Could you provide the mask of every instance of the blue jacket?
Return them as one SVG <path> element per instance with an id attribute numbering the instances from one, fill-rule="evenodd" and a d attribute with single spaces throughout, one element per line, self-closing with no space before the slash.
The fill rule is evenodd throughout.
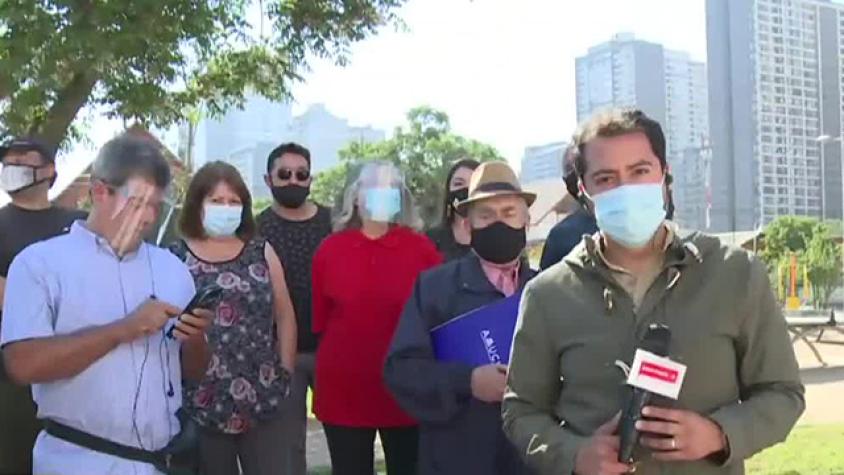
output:
<path id="1" fill-rule="evenodd" d="M 568 216 L 552 228 L 545 243 L 541 259 L 540 266 L 542 271 L 561 261 L 566 256 L 567 256 L 576 245 L 581 242 L 584 235 L 592 235 L 598 231 L 597 223 L 593 215 L 583 208 Z"/>
<path id="2" fill-rule="evenodd" d="M 420 422 L 419 475 L 524 475 L 529 473 L 512 445 L 503 434 L 500 404 L 490 404 L 474 399 L 471 392 L 472 367 L 458 363 L 443 363 L 435 360 L 429 334 L 430 329 L 455 317 L 505 297 L 488 280 L 476 255 L 471 253 L 464 257 L 425 272 L 417 279 L 412 296 L 406 304 L 388 354 L 384 374 L 387 386 L 401 407 Z M 521 289 L 535 273 L 523 262 L 519 280 Z"/>

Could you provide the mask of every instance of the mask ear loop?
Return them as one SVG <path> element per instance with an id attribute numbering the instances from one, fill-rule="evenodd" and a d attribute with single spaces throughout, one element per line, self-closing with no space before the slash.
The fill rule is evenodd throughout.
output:
<path id="1" fill-rule="evenodd" d="M 56 165 L 55 163 L 48 163 L 40 167 L 36 167 L 33 173 L 33 178 L 36 184 L 37 183 L 49 182 L 48 188 L 52 188 L 57 180 L 58 175 L 56 169 L 55 171 Z M 52 164 L 54 171 L 49 177 L 45 177 L 38 181 L 36 175 L 37 174 L 37 170 L 42 168 L 46 168 Z"/>

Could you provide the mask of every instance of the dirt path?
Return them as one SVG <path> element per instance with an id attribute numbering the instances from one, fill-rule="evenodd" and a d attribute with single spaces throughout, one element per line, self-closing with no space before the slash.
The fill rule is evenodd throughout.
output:
<path id="1" fill-rule="evenodd" d="M 806 387 L 806 396 L 807 408 L 800 421 L 801 424 L 819 424 L 844 423 L 844 335 L 829 333 L 823 337 L 825 341 L 836 342 L 840 344 L 819 343 L 817 347 L 828 366 L 823 368 L 818 362 L 803 342 L 795 344 L 795 349 L 801 368 L 801 376 Z"/>
<path id="2" fill-rule="evenodd" d="M 307 449 L 308 469 L 324 467 L 330 467 L 330 458 L 323 430 L 319 422 L 314 419 L 310 419 L 308 427 Z M 376 461 L 383 461 L 384 457 L 380 442 L 376 437 Z"/>

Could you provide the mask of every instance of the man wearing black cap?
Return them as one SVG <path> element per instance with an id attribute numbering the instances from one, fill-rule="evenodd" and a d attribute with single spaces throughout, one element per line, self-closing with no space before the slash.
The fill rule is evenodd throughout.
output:
<path id="1" fill-rule="evenodd" d="M 2 308 L 7 273 L 14 257 L 28 245 L 66 232 L 73 221 L 86 218 L 84 212 L 53 207 L 48 198 L 48 191 L 56 179 L 55 158 L 42 144 L 26 139 L 15 139 L 0 148 L 0 159 L 2 163 L 0 170 L 0 188 L 11 196 L 12 202 L 0 209 L 0 308 Z M 33 444 L 40 429 L 29 387 L 14 386 L 5 373 L 5 366 L 0 363 L 0 473 L 30 473 Z M 0 312 L 0 325 L 2 325 L 2 312 Z"/>

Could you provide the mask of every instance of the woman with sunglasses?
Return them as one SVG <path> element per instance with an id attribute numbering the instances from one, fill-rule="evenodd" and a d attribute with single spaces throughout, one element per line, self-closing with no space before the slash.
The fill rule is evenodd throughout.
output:
<path id="1" fill-rule="evenodd" d="M 472 159 L 464 159 L 456 162 L 448 172 L 445 183 L 444 198 L 441 220 L 440 224 L 428 231 L 428 237 L 432 240 L 446 262 L 460 258 L 471 249 L 470 242 L 471 238 L 469 228 L 465 223 L 466 219 L 456 211 L 456 204 L 467 198 L 469 181 L 474 170 L 481 164 L 477 161 Z"/>
<path id="2" fill-rule="evenodd" d="M 345 192 L 341 212 L 335 221 L 335 234 L 326 239 L 318 250 L 313 263 L 313 329 L 321 338 L 316 361 L 315 413 L 324 426 L 332 462 L 332 475 L 367 475 L 373 473 L 373 443 L 377 431 L 384 446 L 388 475 L 411 475 L 415 473 L 418 439 L 416 422 L 401 409 L 385 387 L 382 374 L 388 348 L 406 300 L 410 297 L 414 283 L 421 272 L 438 264 L 441 258 L 429 240 L 413 230 L 420 222 L 401 172 L 389 162 L 367 162 Z"/>
<path id="3" fill-rule="evenodd" d="M 307 406 L 308 387 L 314 390 L 314 369 L 317 340 L 311 329 L 312 314 L 311 273 L 313 257 L 319 245 L 331 232 L 330 210 L 308 199 L 312 178 L 310 174 L 311 156 L 308 149 L 296 143 L 284 143 L 275 148 L 268 156 L 266 183 L 272 192 L 274 204 L 258 216 L 257 220 L 261 234 L 267 239 L 284 264 L 285 276 L 295 311 L 298 329 L 296 366 L 293 375 L 289 398 L 282 403 L 282 417 L 285 421 L 286 434 L 278 442 L 278 448 L 289 460 L 290 474 L 306 474 Z"/>
<path id="4" fill-rule="evenodd" d="M 256 236 L 249 192 L 238 171 L 229 164 L 217 161 L 206 164 L 196 172 L 187 190 L 179 227 L 183 240 L 171 246 L 171 251 L 187 264 L 199 292 L 216 287 L 223 288 L 222 296 L 215 310 L 215 322 L 207 334 L 212 357 L 204 377 L 199 383 L 186 386 L 183 406 L 200 427 L 200 460 L 203 475 L 286 473 L 286 459 L 276 445 L 284 433 L 286 421 L 281 416 L 280 409 L 289 389 L 296 351 L 296 323 L 281 261 L 270 245 L 262 238 Z"/>

